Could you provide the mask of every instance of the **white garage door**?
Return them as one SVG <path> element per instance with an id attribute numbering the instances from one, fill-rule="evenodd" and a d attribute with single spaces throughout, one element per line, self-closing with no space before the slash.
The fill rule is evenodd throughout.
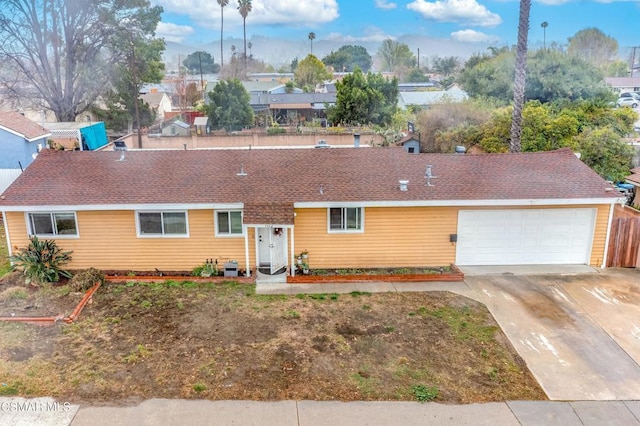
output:
<path id="1" fill-rule="evenodd" d="M 458 238 L 456 250 L 456 265 L 501 265 L 534 264 L 588 264 L 592 243 L 595 223 L 596 209 L 582 208 L 573 209 L 530 209 L 508 210 L 460 210 L 458 218 Z"/>

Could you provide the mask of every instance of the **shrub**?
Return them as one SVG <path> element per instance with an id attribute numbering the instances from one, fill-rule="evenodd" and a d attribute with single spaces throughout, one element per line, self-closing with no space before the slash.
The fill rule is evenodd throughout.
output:
<path id="1" fill-rule="evenodd" d="M 417 401 L 422 402 L 432 401 L 436 399 L 439 394 L 439 389 L 436 387 L 428 387 L 424 385 L 420 384 L 419 385 L 415 385 L 411 387 L 411 391 Z"/>
<path id="2" fill-rule="evenodd" d="M 71 278 L 71 274 L 61 267 L 71 260 L 71 251 L 63 251 L 58 247 L 56 242 L 51 240 L 40 240 L 34 235 L 30 240 L 30 244 L 25 248 L 19 250 L 16 255 L 10 257 L 16 268 L 21 269 L 27 283 L 32 283 L 57 282 L 61 277 Z"/>
<path id="3" fill-rule="evenodd" d="M 94 268 L 90 268 L 79 272 L 74 275 L 69 282 L 69 285 L 72 290 L 78 292 L 86 291 L 94 285 L 99 282 L 102 284 L 105 282 L 105 277 L 103 272 Z"/>
<path id="4" fill-rule="evenodd" d="M 286 133 L 286 129 L 281 127 L 272 126 L 267 128 L 267 135 L 273 135 L 282 134 Z"/>
<path id="5" fill-rule="evenodd" d="M 213 262 L 206 261 L 203 265 L 196 266 L 198 267 L 193 268 L 191 275 L 199 277 L 206 277 L 217 276 L 218 272 L 217 265 Z"/>

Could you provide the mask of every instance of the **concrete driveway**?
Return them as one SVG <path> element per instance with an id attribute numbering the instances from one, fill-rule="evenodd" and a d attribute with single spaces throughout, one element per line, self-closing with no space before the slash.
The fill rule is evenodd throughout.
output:
<path id="1" fill-rule="evenodd" d="M 467 275 L 465 279 L 477 299 L 484 302 L 551 400 L 640 400 L 640 271 L 631 269 L 609 269 L 589 274 L 571 275 Z"/>

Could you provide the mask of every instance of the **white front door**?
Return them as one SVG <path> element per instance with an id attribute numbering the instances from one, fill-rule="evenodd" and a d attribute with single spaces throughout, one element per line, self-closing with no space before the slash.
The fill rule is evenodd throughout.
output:
<path id="1" fill-rule="evenodd" d="M 287 228 L 279 228 L 270 226 L 266 227 L 257 228 L 257 246 L 258 268 L 269 268 L 271 275 L 287 266 Z"/>
<path id="2" fill-rule="evenodd" d="M 592 208 L 561 208 L 557 209 L 517 209 L 495 210 L 460 210 L 458 217 L 458 234 L 456 250 L 456 264 L 461 265 L 571 264 L 589 264 L 595 224 L 596 210 Z"/>

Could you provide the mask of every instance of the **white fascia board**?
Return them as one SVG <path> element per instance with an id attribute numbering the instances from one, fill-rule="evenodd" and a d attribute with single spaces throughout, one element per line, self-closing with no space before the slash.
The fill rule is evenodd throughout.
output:
<path id="1" fill-rule="evenodd" d="M 52 133 L 48 133 L 46 134 L 40 135 L 36 137 L 29 139 L 25 137 L 25 139 L 29 142 L 33 142 L 44 138 L 48 138 L 48 137 L 52 136 Z"/>
<path id="2" fill-rule="evenodd" d="M 3 126 L 0 125 L 0 130 L 3 130 L 14 135 L 22 138 L 29 142 L 33 142 L 33 141 L 48 137 L 49 137 L 53 134 L 50 133 L 46 133 L 33 138 L 27 138 L 26 135 L 25 135 L 7 127 Z"/>
<path id="3" fill-rule="evenodd" d="M 320 208 L 343 207 L 443 207 L 458 206 L 462 207 L 487 206 L 542 206 L 565 205 L 582 205 L 615 204 L 624 202 L 624 198 L 585 198 L 581 199 L 517 199 L 483 200 L 422 200 L 400 201 L 369 201 L 355 202 L 351 201 L 339 202 L 300 202 L 294 203 L 294 208 Z"/>
<path id="4" fill-rule="evenodd" d="M 192 203 L 194 204 L 115 204 L 93 205 L 44 205 L 22 206 L 11 206 L 3 207 L 4 211 L 11 212 L 22 212 L 26 211 L 33 212 L 79 211 L 105 211 L 128 210 L 136 211 L 137 210 L 240 210 L 244 208 L 244 203 L 222 203 L 200 204 Z"/>

